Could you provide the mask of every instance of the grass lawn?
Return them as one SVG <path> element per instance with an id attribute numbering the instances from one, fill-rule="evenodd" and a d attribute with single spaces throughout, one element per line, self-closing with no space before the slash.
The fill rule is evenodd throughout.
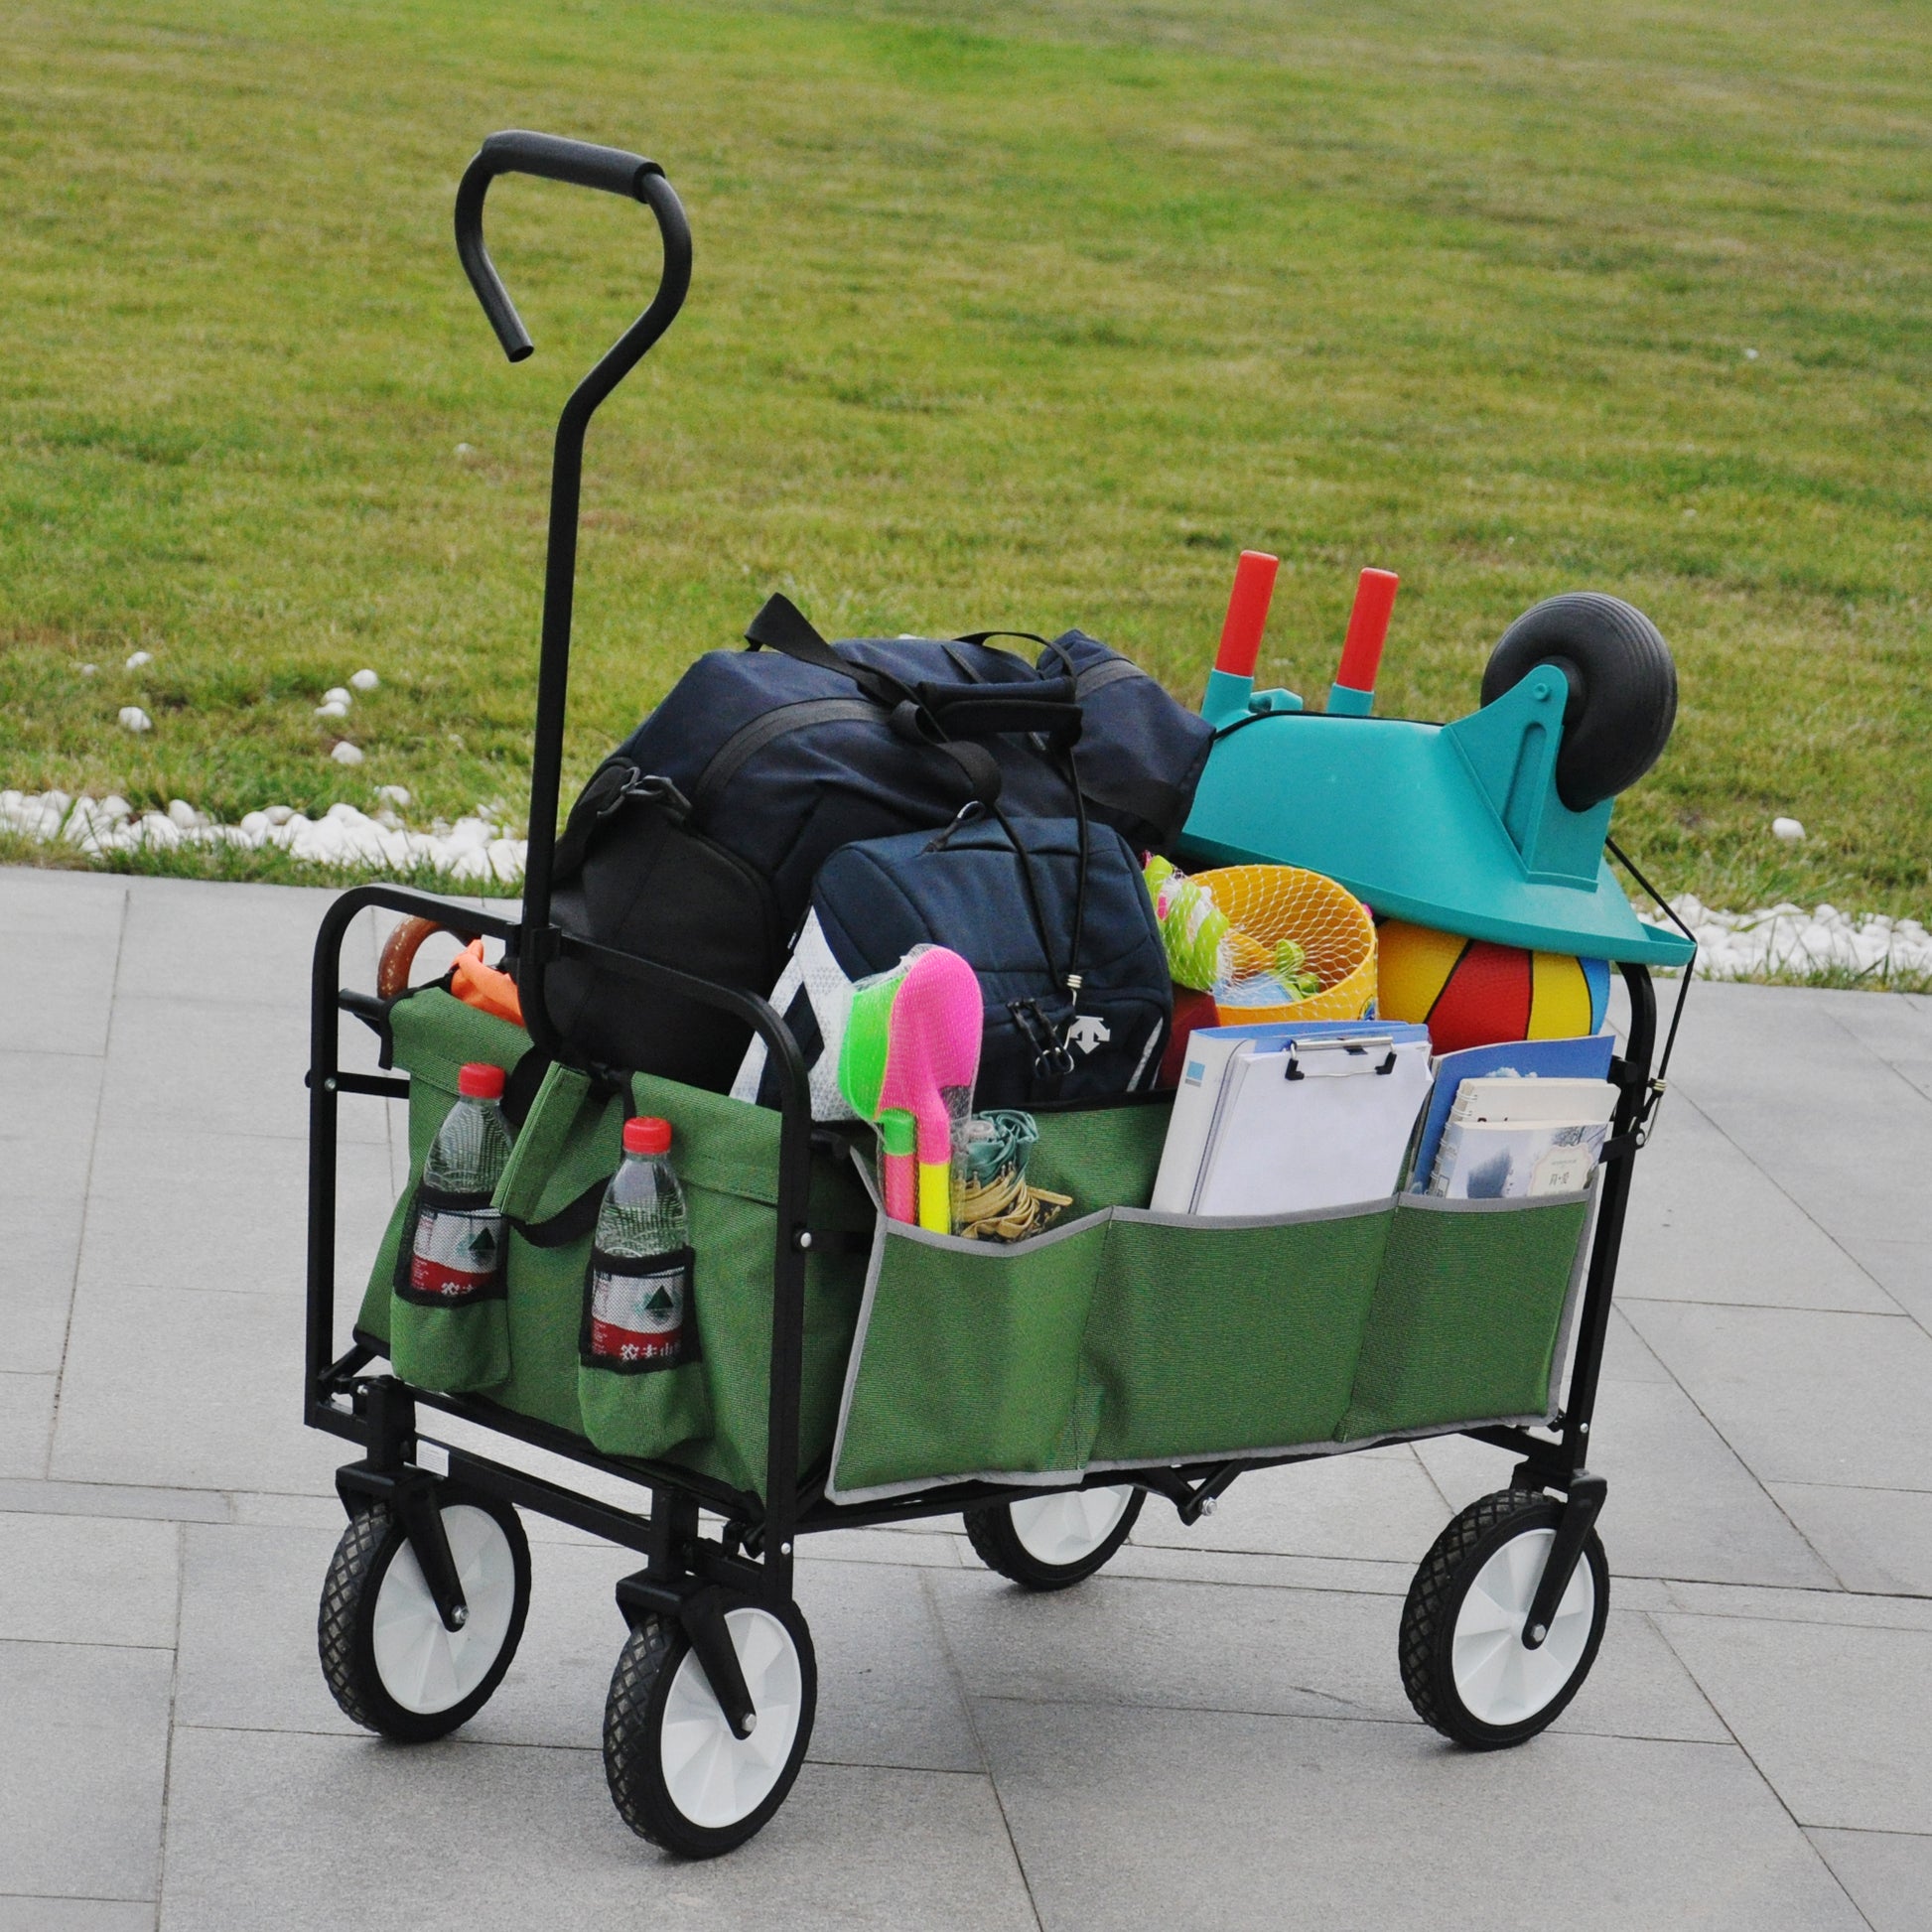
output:
<path id="1" fill-rule="evenodd" d="M 1514 615 L 1558 589 L 1606 588 L 1646 608 L 1679 653 L 1684 707 L 1667 759 L 1620 807 L 1618 832 L 1666 884 L 1735 907 L 1788 897 L 1923 916 L 1932 908 L 1932 41 L 1921 0 L 1495 0 L 1483 5 L 1195 0 L 513 6 L 489 0 L 0 5 L 0 784 L 186 799 L 223 818 L 282 801 L 314 812 L 403 782 L 421 818 L 522 799 L 550 431 L 558 401 L 654 279 L 648 217 L 606 197 L 517 180 L 492 196 L 491 243 L 539 347 L 510 369 L 460 276 L 449 234 L 454 181 L 483 132 L 522 124 L 637 147 L 661 159 L 692 212 L 698 266 L 686 315 L 593 432 L 580 590 L 573 781 L 707 648 L 730 644 L 769 589 L 786 588 L 828 633 L 1085 624 L 1196 697 L 1240 546 L 1284 556 L 1263 679 L 1325 691 L 1358 567 L 1403 573 L 1381 707 L 1427 717 L 1470 709 L 1488 648 Z M 368 664 L 384 681 L 339 728 L 312 716 L 322 690 Z M 1774 812 L 1805 821 L 1802 847 L 1770 839 Z M 355 768 L 329 759 L 339 730 L 367 753 Z M 114 722 L 134 702 L 156 721 L 140 738 Z"/>

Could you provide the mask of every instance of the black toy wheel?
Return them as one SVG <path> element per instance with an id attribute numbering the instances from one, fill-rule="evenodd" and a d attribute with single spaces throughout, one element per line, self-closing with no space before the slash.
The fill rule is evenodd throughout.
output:
<path id="1" fill-rule="evenodd" d="M 988 1568 L 1027 1588 L 1038 1591 L 1058 1590 L 1080 1582 L 1100 1570 L 1128 1539 L 1147 1494 L 1140 1487 L 1125 1485 L 1053 1493 L 965 1511 L 963 1520 L 973 1549 Z"/>
<path id="2" fill-rule="evenodd" d="M 438 1500 L 469 1614 L 462 1629 L 447 1631 L 396 1513 L 379 1502 L 352 1517 L 336 1550 L 324 1584 L 317 1635 L 323 1674 L 340 1708 L 357 1724 L 400 1742 L 422 1742 L 443 1736 L 471 1719 L 492 1695 L 514 1656 L 527 1613 L 530 1585 L 530 1553 L 516 1513 L 508 1503 L 443 1489 Z"/>
<path id="3" fill-rule="evenodd" d="M 1593 1665 L 1607 1616 L 1610 1582 L 1601 1542 L 1592 1529 L 1542 1645 L 1532 1650 L 1522 1642 L 1524 1624 L 1563 1511 L 1562 1502 L 1530 1490 L 1492 1493 L 1467 1507 L 1449 1525 L 1418 1569 L 1406 1601 L 1400 1628 L 1400 1659 L 1405 1690 L 1418 1715 L 1448 1737 L 1473 1748 L 1490 1749 L 1522 1743 L 1549 1725 L 1574 1698 Z"/>
<path id="4" fill-rule="evenodd" d="M 666 1851 L 692 1859 L 715 1857 L 746 1843 L 776 1813 L 794 1782 L 808 1745 L 816 1710 L 816 1664 L 807 1626 L 793 1605 L 742 1604 L 725 1610 L 725 1619 L 756 1714 L 756 1727 L 744 1740 L 735 1736 L 681 1625 L 669 1617 L 645 1616 L 634 1625 L 619 1657 L 607 1701 L 604 1730 L 604 1765 L 614 1804 L 630 1830 Z"/>
<path id="5" fill-rule="evenodd" d="M 1492 703 L 1542 663 L 1561 666 L 1570 686 L 1555 773 L 1557 792 L 1567 807 L 1580 813 L 1627 788 L 1652 767 L 1668 744 L 1677 709 L 1677 678 L 1671 651 L 1652 622 L 1631 605 L 1604 594 L 1586 592 L 1558 596 L 1535 606 L 1509 626 L 1490 657 L 1481 685 L 1482 703 Z"/>

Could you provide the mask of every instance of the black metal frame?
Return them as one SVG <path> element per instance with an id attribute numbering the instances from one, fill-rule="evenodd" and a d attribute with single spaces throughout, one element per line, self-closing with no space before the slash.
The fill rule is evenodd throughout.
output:
<path id="1" fill-rule="evenodd" d="M 825 1470 L 798 1470 L 798 1421 L 813 1126 L 805 1066 L 793 1035 L 765 1000 L 564 934 L 550 919 L 583 446 L 591 414 L 671 324 L 688 288 L 691 240 L 680 204 L 654 162 L 534 133 L 492 135 L 467 170 L 457 200 L 457 245 L 466 270 L 511 361 L 530 354 L 531 344 L 482 242 L 483 200 L 496 174 L 519 171 L 633 197 L 652 209 L 664 244 L 664 275 L 650 305 L 569 397 L 556 434 L 522 919 L 514 920 L 403 889 L 372 885 L 342 894 L 322 919 L 311 986 L 310 1138 L 305 1423 L 360 1446 L 364 1454 L 337 1477 L 345 1508 L 379 1497 L 395 1507 L 448 1628 L 466 1614 L 420 1451 L 425 1407 L 637 1485 L 648 1497 L 644 1511 L 625 1510 L 446 1443 L 449 1482 L 563 1521 L 640 1553 L 646 1566 L 617 1590 L 624 1614 L 675 1613 L 683 1622 L 732 1725 L 743 1735 L 753 1714 L 721 1617 L 725 1597 L 789 1602 L 795 1539 L 812 1532 L 952 1514 L 977 1505 L 1040 1495 L 1037 1486 L 954 1481 L 885 1502 L 841 1505 L 827 1499 Z M 571 957 L 745 1021 L 764 1043 L 778 1091 L 780 1116 L 767 1456 L 762 1499 L 670 1464 L 607 1457 L 578 1437 L 477 1397 L 411 1387 L 390 1374 L 365 1374 L 376 1350 L 360 1342 L 336 1357 L 336 1200 L 339 1104 L 343 1094 L 408 1098 L 408 1080 L 342 1069 L 339 1031 L 345 1012 L 380 1022 L 375 1002 L 342 988 L 341 945 L 351 920 L 374 905 L 434 919 L 463 938 L 494 937 L 515 953 L 527 1028 L 538 1051 L 572 1059 L 544 1005 L 545 973 L 556 958 Z M 1606 1148 L 1571 1381 L 1554 1436 L 1507 1424 L 1458 1431 L 1518 1455 L 1512 1486 L 1557 1490 L 1566 1511 L 1530 1616 L 1526 1642 L 1539 1643 L 1603 1501 L 1604 1485 L 1587 1461 L 1634 1157 L 1663 1087 L 1652 1075 L 1657 1014 L 1651 978 L 1642 964 L 1621 965 L 1632 1011 L 1625 1050 L 1611 1065 L 1620 1092 Z M 1165 1496 L 1190 1525 L 1244 1471 L 1311 1459 L 1325 1451 L 1092 1472 L 1073 1488 L 1133 1483 Z M 700 1534 L 701 1509 L 725 1519 L 715 1537 Z"/>

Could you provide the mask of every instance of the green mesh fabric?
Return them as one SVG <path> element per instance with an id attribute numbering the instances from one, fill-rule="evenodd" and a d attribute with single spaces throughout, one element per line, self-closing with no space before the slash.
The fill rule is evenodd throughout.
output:
<path id="1" fill-rule="evenodd" d="M 1492 1419 L 1548 1415 L 1554 1350 L 1588 1212 L 1587 1201 L 1436 1204 L 1404 1196 L 1398 1201 L 1348 1409 L 1336 1438 L 1346 1441 Z"/>

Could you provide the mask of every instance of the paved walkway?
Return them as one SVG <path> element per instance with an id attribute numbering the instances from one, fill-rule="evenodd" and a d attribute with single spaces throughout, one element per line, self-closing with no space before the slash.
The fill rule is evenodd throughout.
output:
<path id="1" fill-rule="evenodd" d="M 314 1653 L 315 1598 L 341 1520 L 329 1483 L 339 1446 L 299 1428 L 306 970 L 322 894 L 0 871 L 0 1932 L 336 1928 L 730 1927 L 1361 1928 L 1909 1928 L 1932 1921 L 1932 1000 L 1699 986 L 1660 1135 L 1641 1167 L 1599 1432 L 1615 1608 L 1595 1675 L 1553 1732 L 1514 1754 L 1460 1754 L 1413 1721 L 1396 1674 L 1395 1623 L 1413 1567 L 1454 1507 L 1504 1480 L 1507 1458 L 1462 1442 L 1381 1451 L 1246 1479 L 1197 1532 L 1151 1504 L 1135 1542 L 1100 1579 L 1057 1598 L 1027 1598 L 978 1567 L 953 1524 L 840 1535 L 809 1545 L 798 1576 L 823 1674 L 813 1756 L 778 1821 L 741 1855 L 706 1866 L 669 1863 L 620 1826 L 596 1750 L 605 1689 L 621 1634 L 609 1592 L 626 1558 L 535 1520 L 535 1598 L 521 1654 L 498 1696 L 458 1739 L 410 1752 L 356 1733 L 324 1691 Z M 363 1269 L 399 1168 L 383 1102 L 346 1107 L 345 1266 Z"/>

